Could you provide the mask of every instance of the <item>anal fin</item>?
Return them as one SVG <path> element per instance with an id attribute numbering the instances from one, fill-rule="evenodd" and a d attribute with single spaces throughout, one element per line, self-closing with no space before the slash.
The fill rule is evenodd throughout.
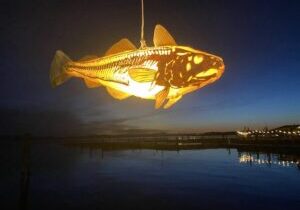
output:
<path id="1" fill-rule="evenodd" d="M 115 89 L 107 87 L 107 89 L 106 87 L 108 93 L 114 98 L 119 100 L 123 100 L 131 96 L 131 95 L 128 94 L 121 91 L 119 91 Z"/>
<path id="2" fill-rule="evenodd" d="M 100 86 L 102 85 L 98 82 L 94 81 L 90 79 L 84 79 L 85 83 L 88 88 L 96 88 Z"/>

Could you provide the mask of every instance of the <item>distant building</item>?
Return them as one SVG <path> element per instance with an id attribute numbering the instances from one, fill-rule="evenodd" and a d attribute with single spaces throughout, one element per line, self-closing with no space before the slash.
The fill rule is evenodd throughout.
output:
<path id="1" fill-rule="evenodd" d="M 279 127 L 275 129 L 272 130 L 279 130 L 283 131 L 292 132 L 297 131 L 295 132 L 300 131 L 300 125 L 286 125 L 284 126 Z"/>
<path id="2" fill-rule="evenodd" d="M 300 136 L 300 125 L 286 125 L 273 129 L 269 130 L 266 128 L 265 128 L 261 130 L 255 130 L 245 129 L 242 131 L 237 131 L 237 134 L 242 137 L 246 138 L 251 137 L 283 137 L 281 136 L 290 137 L 294 137 L 299 138 Z"/>

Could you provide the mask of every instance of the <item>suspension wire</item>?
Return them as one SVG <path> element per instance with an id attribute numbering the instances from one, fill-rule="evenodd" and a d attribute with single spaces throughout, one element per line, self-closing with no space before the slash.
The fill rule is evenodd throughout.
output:
<path id="1" fill-rule="evenodd" d="M 140 48 L 145 48 L 147 47 L 146 42 L 144 38 L 144 0 L 141 0 L 141 35 L 140 42 L 141 44 Z"/>

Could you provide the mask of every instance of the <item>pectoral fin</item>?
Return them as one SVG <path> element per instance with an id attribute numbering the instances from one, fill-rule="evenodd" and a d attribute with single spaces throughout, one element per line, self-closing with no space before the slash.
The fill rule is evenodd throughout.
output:
<path id="1" fill-rule="evenodd" d="M 154 32 L 153 42 L 155 46 L 155 47 L 162 46 L 168 46 L 177 45 L 174 39 L 166 29 L 162 26 L 158 24 L 159 25 L 156 25 Z"/>
<path id="2" fill-rule="evenodd" d="M 158 109 L 162 106 L 165 101 L 167 97 L 169 92 L 169 88 L 165 88 L 165 89 L 161 91 L 157 94 L 156 93 L 156 97 L 155 108 Z"/>
<path id="3" fill-rule="evenodd" d="M 87 87 L 90 88 L 95 88 L 101 86 L 101 84 L 99 83 L 88 79 L 84 79 L 84 81 Z"/>
<path id="4" fill-rule="evenodd" d="M 137 49 L 132 42 L 131 43 L 128 39 L 124 38 L 125 39 L 122 39 L 118 42 L 116 43 L 112 46 L 106 51 L 105 56 L 114 54 L 126 51 L 135 50 Z"/>
<path id="5" fill-rule="evenodd" d="M 130 77 L 134 80 L 138 82 L 153 82 L 155 78 L 156 72 L 156 71 L 150 69 L 146 69 L 140 68 L 141 69 L 131 68 L 133 69 L 129 69 L 128 74 L 129 72 Z"/>
<path id="6" fill-rule="evenodd" d="M 182 97 L 182 95 L 179 95 L 178 97 L 170 99 L 169 100 L 164 106 L 164 109 L 168 109 L 169 108 L 179 101 Z"/>
<path id="7" fill-rule="evenodd" d="M 131 96 L 131 95 L 128 94 L 117 90 L 112 88 L 107 87 L 107 90 L 110 95 L 114 98 L 119 100 L 123 100 Z"/>

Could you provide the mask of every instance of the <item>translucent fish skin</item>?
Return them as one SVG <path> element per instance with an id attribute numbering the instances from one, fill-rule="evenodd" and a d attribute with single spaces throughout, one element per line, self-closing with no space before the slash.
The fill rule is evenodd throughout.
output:
<path id="1" fill-rule="evenodd" d="M 53 87 L 60 85 L 72 77 L 78 77 L 84 79 L 86 85 L 90 88 L 94 88 L 104 86 L 112 97 L 121 100 L 134 96 L 145 99 L 155 99 L 155 108 L 160 108 L 163 104 L 165 108 L 169 108 L 176 103 L 186 94 L 201 88 L 219 79 L 223 74 L 225 67 L 223 60 L 217 56 L 185 46 L 178 46 L 174 39 L 162 25 L 156 25 L 153 38 L 154 47 L 146 47 L 138 49 L 126 38 L 122 39 L 110 48 L 103 57 L 92 56 L 88 56 L 78 61 L 73 61 L 61 51 L 57 51 L 52 63 L 50 71 L 50 80 Z"/>
<path id="2" fill-rule="evenodd" d="M 161 47 L 157 48 L 149 48 L 141 50 L 127 51 L 113 55 L 95 59 L 91 60 L 75 62 L 71 62 L 67 64 L 67 70 L 70 74 L 74 74 L 84 78 L 98 79 L 98 80 L 114 82 L 122 84 L 127 85 L 129 84 L 129 80 L 128 70 L 135 68 L 141 68 L 155 71 L 159 71 L 158 66 L 170 55 L 171 51 L 169 47 Z"/>
<path id="3" fill-rule="evenodd" d="M 130 85 L 129 83 L 132 79 L 128 73 L 128 69 L 139 69 L 139 68 L 156 71 L 155 79 L 154 83 L 157 85 L 171 87 L 177 89 L 194 86 L 203 86 L 216 80 L 223 74 L 224 68 L 223 60 L 219 57 L 184 46 L 166 46 L 162 47 L 156 47 L 139 50 L 123 52 L 115 55 L 79 62 L 69 62 L 66 67 L 69 74 L 84 78 L 88 78 L 97 82 L 112 82 L 126 85 Z M 216 74 L 200 79 L 194 77 L 200 72 L 205 71 L 212 68 L 219 70 Z M 195 63 L 195 56 L 200 57 L 201 59 L 201 63 Z M 186 66 L 191 65 L 190 69 Z"/>

